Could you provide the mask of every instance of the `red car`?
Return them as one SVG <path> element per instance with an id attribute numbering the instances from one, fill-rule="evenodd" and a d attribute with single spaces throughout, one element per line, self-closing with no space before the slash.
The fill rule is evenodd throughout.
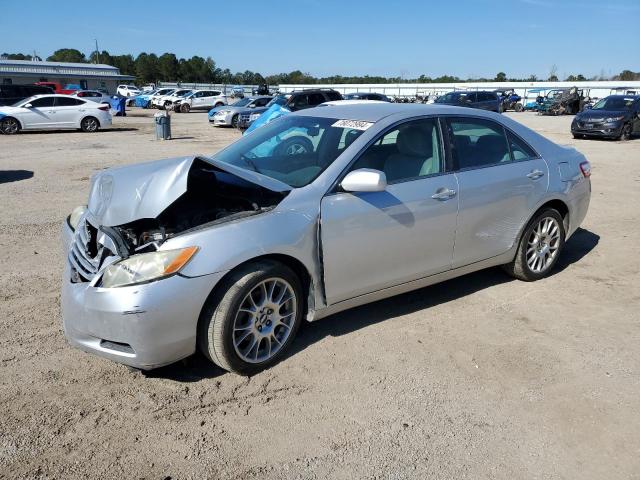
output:
<path id="1" fill-rule="evenodd" d="M 78 88 L 70 89 L 63 89 L 61 84 L 57 82 L 46 82 L 42 81 L 44 82 L 36 82 L 35 85 L 51 87 L 54 90 L 56 94 L 73 94 L 78 90 L 80 90 Z M 67 87 L 69 86 L 68 84 Z"/>

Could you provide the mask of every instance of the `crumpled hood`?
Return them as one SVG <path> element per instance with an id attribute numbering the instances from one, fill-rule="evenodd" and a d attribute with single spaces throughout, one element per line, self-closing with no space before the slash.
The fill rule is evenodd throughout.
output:
<path id="1" fill-rule="evenodd" d="M 140 219 L 156 217 L 186 192 L 188 175 L 194 160 L 200 159 L 228 173 L 276 192 L 290 191 L 292 187 L 275 179 L 203 156 L 189 156 L 155 161 L 108 169 L 95 175 L 92 179 L 88 204 L 89 213 L 98 225 L 109 226 L 118 226 Z"/>

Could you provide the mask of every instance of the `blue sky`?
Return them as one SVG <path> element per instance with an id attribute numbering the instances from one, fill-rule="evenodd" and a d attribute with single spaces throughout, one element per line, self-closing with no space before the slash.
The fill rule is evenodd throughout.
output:
<path id="1" fill-rule="evenodd" d="M 221 2 L 198 0 L 182 2 L 158 0 L 151 1 L 91 2 L 76 6 L 45 0 L 2 1 L 0 24 L 3 33 L 0 52 L 36 52 L 43 57 L 62 47 L 77 48 L 88 54 L 92 49 L 96 37 L 100 48 L 113 54 L 169 51 L 183 57 L 196 55 L 213 57 L 219 66 L 236 71 L 250 70 L 269 74 L 299 69 L 314 75 L 347 74 L 416 77 L 423 73 L 432 77 L 450 73 L 462 77 L 494 76 L 501 69 L 509 76 L 548 76 L 551 65 L 557 65 L 559 77 L 581 73 L 586 76 L 618 73 L 623 69 L 640 70 L 640 0 L 501 0 L 407 1 L 288 0 Z M 128 13 L 109 12 L 112 7 L 125 9 Z M 145 7 L 147 12 L 134 12 Z"/>

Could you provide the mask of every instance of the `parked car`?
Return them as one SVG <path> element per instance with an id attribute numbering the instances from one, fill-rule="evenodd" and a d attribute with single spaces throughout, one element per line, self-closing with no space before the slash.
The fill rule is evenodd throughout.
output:
<path id="1" fill-rule="evenodd" d="M 587 213 L 591 191 L 589 162 L 577 150 L 561 147 L 511 119 L 482 110 L 441 106 L 359 102 L 348 105 L 308 109 L 287 115 L 247 135 L 211 157 L 184 157 L 103 170 L 93 178 L 87 207 L 77 207 L 62 225 L 67 254 L 61 300 L 65 334 L 72 345 L 100 356 L 140 369 L 151 369 L 187 357 L 199 348 L 212 362 L 229 371 L 250 375 L 275 363 L 286 354 L 302 321 L 314 321 L 347 309 L 497 265 L 519 280 L 532 281 L 547 277 L 560 258 L 566 241 L 579 227 Z M 281 148 L 293 139 L 307 149 Z"/>
<path id="2" fill-rule="evenodd" d="M 193 90 L 192 92 L 180 98 L 178 98 L 172 103 L 171 107 L 177 112 L 187 113 L 191 110 L 208 110 L 214 107 L 218 107 L 228 104 L 228 97 L 218 90 Z"/>
<path id="3" fill-rule="evenodd" d="M 56 94 L 66 94 L 70 95 L 81 89 L 79 85 L 68 84 L 64 87 L 58 82 L 40 81 L 35 83 L 35 85 L 44 87 L 48 87 L 52 89 Z"/>
<path id="4" fill-rule="evenodd" d="M 273 98 L 269 96 L 262 96 L 258 97 L 245 97 L 232 105 L 217 109 L 213 116 L 208 120 L 216 126 L 230 126 L 238 128 L 239 119 L 241 114 L 246 113 L 251 113 L 258 109 L 265 107 Z"/>
<path id="5" fill-rule="evenodd" d="M 598 101 L 594 106 L 576 115 L 571 123 L 571 131 L 574 138 L 595 137 L 601 137 L 628 140 L 634 135 L 640 135 L 640 95 L 612 95 Z"/>
<path id="6" fill-rule="evenodd" d="M 80 129 L 86 132 L 94 132 L 101 128 L 109 127 L 112 123 L 112 119 L 109 106 L 66 95 L 49 94 L 33 96 L 17 103 L 12 107 L 0 107 L 0 131 L 5 134 L 14 134 L 22 130 L 67 129 Z"/>
<path id="7" fill-rule="evenodd" d="M 238 128 L 245 130 L 249 128 L 253 122 L 259 118 L 265 112 L 276 105 L 280 107 L 285 105 L 292 94 L 280 94 L 273 97 L 267 105 L 263 107 L 257 107 L 250 112 L 245 112 L 240 114 L 238 122 Z"/>
<path id="8" fill-rule="evenodd" d="M 129 97 L 141 94 L 141 90 L 137 87 L 133 85 L 119 85 L 117 88 L 117 94 L 124 97 Z"/>
<path id="9" fill-rule="evenodd" d="M 81 90 L 74 93 L 73 96 L 74 96 L 98 103 L 110 105 L 111 98 L 109 95 L 97 90 Z"/>
<path id="10" fill-rule="evenodd" d="M 50 87 L 46 86 L 30 85 L 0 84 L 0 106 L 9 106 L 35 95 L 49 94 L 53 94 L 54 90 Z"/>
<path id="11" fill-rule="evenodd" d="M 258 112 L 251 113 L 249 117 L 245 123 L 243 114 L 239 123 L 240 128 L 244 128 L 245 124 L 249 124 L 245 132 L 250 132 L 263 125 L 264 125 L 281 116 L 293 112 L 314 107 L 326 102 L 339 100 L 343 99 L 342 95 L 335 90 L 327 88 L 317 88 L 315 89 L 307 89 L 291 92 L 287 94 L 276 97 L 268 106 L 264 113 L 256 117 Z"/>
<path id="12" fill-rule="evenodd" d="M 173 89 L 170 93 L 163 95 L 154 95 L 151 100 L 152 106 L 159 109 L 163 109 L 167 106 L 171 105 L 174 101 L 187 95 L 192 92 L 192 89 Z"/>
<path id="13" fill-rule="evenodd" d="M 233 86 L 231 89 L 231 97 L 234 98 L 244 98 L 244 88 L 241 86 Z"/>
<path id="14" fill-rule="evenodd" d="M 172 88 L 161 88 L 152 93 L 149 98 L 149 102 L 148 107 L 152 107 L 155 108 L 155 101 L 164 96 L 170 95 L 178 89 Z"/>
<path id="15" fill-rule="evenodd" d="M 343 97 L 344 100 L 372 100 L 389 102 L 391 101 L 386 95 L 378 93 L 370 92 L 356 92 L 352 93 L 344 94 Z"/>
<path id="16" fill-rule="evenodd" d="M 150 101 L 151 97 L 156 94 L 157 90 L 145 91 L 143 90 L 141 93 L 132 97 L 127 97 L 125 102 L 127 106 L 135 106 L 143 108 L 148 108 Z"/>
<path id="17" fill-rule="evenodd" d="M 441 96 L 433 103 L 441 105 L 446 105 L 461 106 L 491 111 L 500 113 L 502 110 L 502 101 L 495 92 L 485 91 L 454 91 Z"/>

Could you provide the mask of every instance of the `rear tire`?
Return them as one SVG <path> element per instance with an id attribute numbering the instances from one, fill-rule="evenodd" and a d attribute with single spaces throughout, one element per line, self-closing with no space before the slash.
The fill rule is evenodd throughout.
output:
<path id="1" fill-rule="evenodd" d="M 312 153 L 314 149 L 313 144 L 309 139 L 300 135 L 295 135 L 284 140 L 274 149 L 274 155 L 279 156 L 286 156 L 307 154 Z"/>
<path id="2" fill-rule="evenodd" d="M 190 109 L 190 105 L 188 104 L 182 104 L 180 108 L 180 111 L 183 113 L 189 113 Z"/>
<path id="3" fill-rule="evenodd" d="M 276 363 L 292 342 L 302 320 L 304 304 L 300 279 L 292 270 L 283 264 L 270 260 L 263 260 L 249 263 L 240 267 L 222 282 L 207 302 L 200 317 L 198 329 L 198 344 L 201 351 L 215 364 L 228 371 L 243 375 L 252 375 Z"/>
<path id="4" fill-rule="evenodd" d="M 547 208 L 538 214 L 529 222 L 522 235 L 515 258 L 512 262 L 503 266 L 504 270 L 512 276 L 523 281 L 536 281 L 548 275 L 557 262 L 565 243 L 565 233 L 563 220 L 557 209 Z"/>
<path id="5" fill-rule="evenodd" d="M 522 112 L 523 110 L 523 105 L 520 103 L 516 103 L 515 106 L 515 111 L 518 112 Z"/>
<path id="6" fill-rule="evenodd" d="M 5 117 L 0 123 L 0 131 L 4 134 L 10 135 L 18 133 L 20 130 L 20 124 L 16 118 L 10 117 Z"/>
<path id="7" fill-rule="evenodd" d="M 83 132 L 96 132 L 99 128 L 99 122 L 96 118 L 92 117 L 86 117 L 84 118 L 83 118 L 80 125 Z"/>

